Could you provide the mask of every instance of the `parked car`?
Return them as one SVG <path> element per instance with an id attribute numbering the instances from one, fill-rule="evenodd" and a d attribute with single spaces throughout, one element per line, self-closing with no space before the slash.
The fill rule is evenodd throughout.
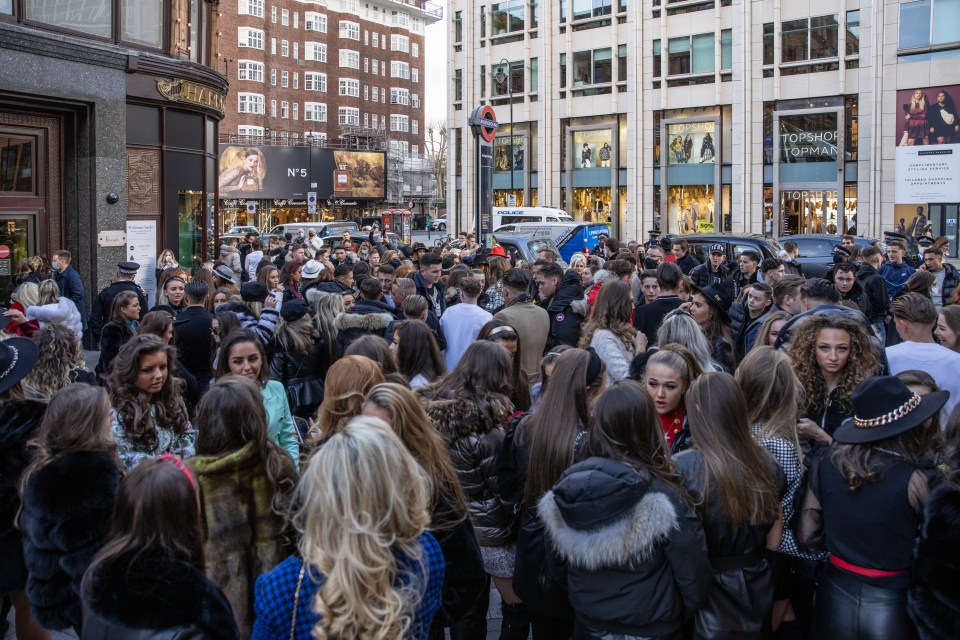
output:
<path id="1" fill-rule="evenodd" d="M 575 253 L 590 249 L 597 245 L 601 234 L 610 235 L 610 230 L 606 223 L 574 222 L 563 222 L 543 223 L 523 222 L 504 225 L 495 230 L 494 234 L 504 233 L 540 237 L 549 237 L 553 239 L 564 259 L 568 262 Z"/>
<path id="2" fill-rule="evenodd" d="M 681 235 L 667 234 L 673 240 L 686 240 L 690 246 L 690 253 L 699 261 L 703 263 L 709 260 L 709 247 L 714 244 L 720 243 L 724 244 L 726 251 L 726 261 L 736 262 L 742 252 L 749 249 L 758 252 L 763 260 L 780 257 L 780 246 L 773 240 L 760 235 L 748 234 L 702 233 L 700 234 Z"/>
<path id="3" fill-rule="evenodd" d="M 445 232 L 448 226 L 447 218 L 433 218 L 428 221 L 428 227 L 430 231 L 438 231 Z"/>
<path id="4" fill-rule="evenodd" d="M 268 234 L 263 234 L 264 242 L 266 244 L 268 238 L 276 236 L 282 238 L 289 232 L 296 236 L 299 229 L 303 229 L 306 234 L 312 228 L 318 236 L 323 238 L 329 235 L 340 236 L 344 230 L 353 233 L 358 233 L 359 229 L 356 222 L 349 220 L 331 220 L 333 221 L 319 222 L 290 223 L 278 225 L 272 228 Z"/>
<path id="5" fill-rule="evenodd" d="M 786 241 L 791 241 L 797 244 L 799 255 L 796 261 L 802 267 L 805 278 L 824 277 L 833 263 L 832 251 L 840 242 L 840 236 L 828 234 L 796 234 L 798 235 L 782 236 L 778 240 L 781 247 Z M 871 246 L 876 246 L 882 250 L 883 248 L 879 241 L 870 238 L 856 237 L 855 242 L 861 251 Z"/>
<path id="6" fill-rule="evenodd" d="M 244 237 L 249 234 L 252 234 L 256 236 L 260 236 L 260 232 L 258 228 L 254 226 L 234 226 L 229 229 L 224 235 L 228 235 L 232 234 L 239 235 Z"/>
<path id="7" fill-rule="evenodd" d="M 332 249 L 339 247 L 342 241 L 341 235 L 329 236 L 322 238 L 322 243 Z M 398 248 L 402 243 L 400 237 L 396 234 L 392 232 L 385 232 L 384 237 L 391 248 Z M 369 242 L 369 232 L 365 233 L 351 233 L 351 241 L 358 246 L 364 242 Z"/>

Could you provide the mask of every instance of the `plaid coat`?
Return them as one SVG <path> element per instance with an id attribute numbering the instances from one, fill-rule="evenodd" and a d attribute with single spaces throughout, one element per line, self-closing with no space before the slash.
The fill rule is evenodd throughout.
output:
<path id="1" fill-rule="evenodd" d="M 315 569 L 309 568 L 305 573 L 297 602 L 296 625 L 291 636 L 291 624 L 293 620 L 293 609 L 299 574 L 303 561 L 298 556 L 290 556 L 271 571 L 260 576 L 256 581 L 254 592 L 254 609 L 255 619 L 251 640 L 312 640 L 312 631 L 320 619 L 319 614 L 312 611 L 312 604 L 324 578 Z M 396 554 L 399 571 L 398 582 L 405 583 L 412 578 L 425 581 L 422 591 L 422 597 L 415 614 L 411 637 L 420 640 L 427 640 L 432 622 L 442 603 L 441 596 L 445 565 L 441 549 L 433 535 L 425 531 L 419 538 L 423 551 L 423 564 L 419 564 L 404 556 Z"/>

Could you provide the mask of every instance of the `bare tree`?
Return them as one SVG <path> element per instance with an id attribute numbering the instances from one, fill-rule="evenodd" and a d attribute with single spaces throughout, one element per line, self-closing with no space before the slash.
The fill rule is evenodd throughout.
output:
<path id="1" fill-rule="evenodd" d="M 447 123 L 440 119 L 429 122 L 425 147 L 426 153 L 433 166 L 433 173 L 438 200 L 445 201 L 445 194 L 447 171 Z"/>

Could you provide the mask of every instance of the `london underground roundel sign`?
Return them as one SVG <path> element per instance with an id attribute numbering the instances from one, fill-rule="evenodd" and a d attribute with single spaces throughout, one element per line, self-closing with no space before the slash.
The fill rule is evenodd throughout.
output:
<path id="1" fill-rule="evenodd" d="M 490 105 L 484 105 L 474 109 L 470 116 L 469 123 L 472 128 L 487 142 L 492 142 L 496 135 L 498 124 L 494 110 Z"/>

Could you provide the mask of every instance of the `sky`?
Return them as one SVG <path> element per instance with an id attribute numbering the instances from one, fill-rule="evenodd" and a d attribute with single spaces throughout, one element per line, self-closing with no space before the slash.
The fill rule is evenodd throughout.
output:
<path id="1" fill-rule="evenodd" d="M 424 102 L 426 126 L 435 121 L 445 121 L 447 116 L 447 96 L 449 83 L 447 76 L 446 63 L 448 54 L 446 45 L 447 41 L 446 24 L 448 20 L 447 12 L 449 8 L 448 3 L 443 3 L 444 16 L 442 20 L 432 25 L 425 27 L 424 33 L 425 47 L 425 71 Z"/>

